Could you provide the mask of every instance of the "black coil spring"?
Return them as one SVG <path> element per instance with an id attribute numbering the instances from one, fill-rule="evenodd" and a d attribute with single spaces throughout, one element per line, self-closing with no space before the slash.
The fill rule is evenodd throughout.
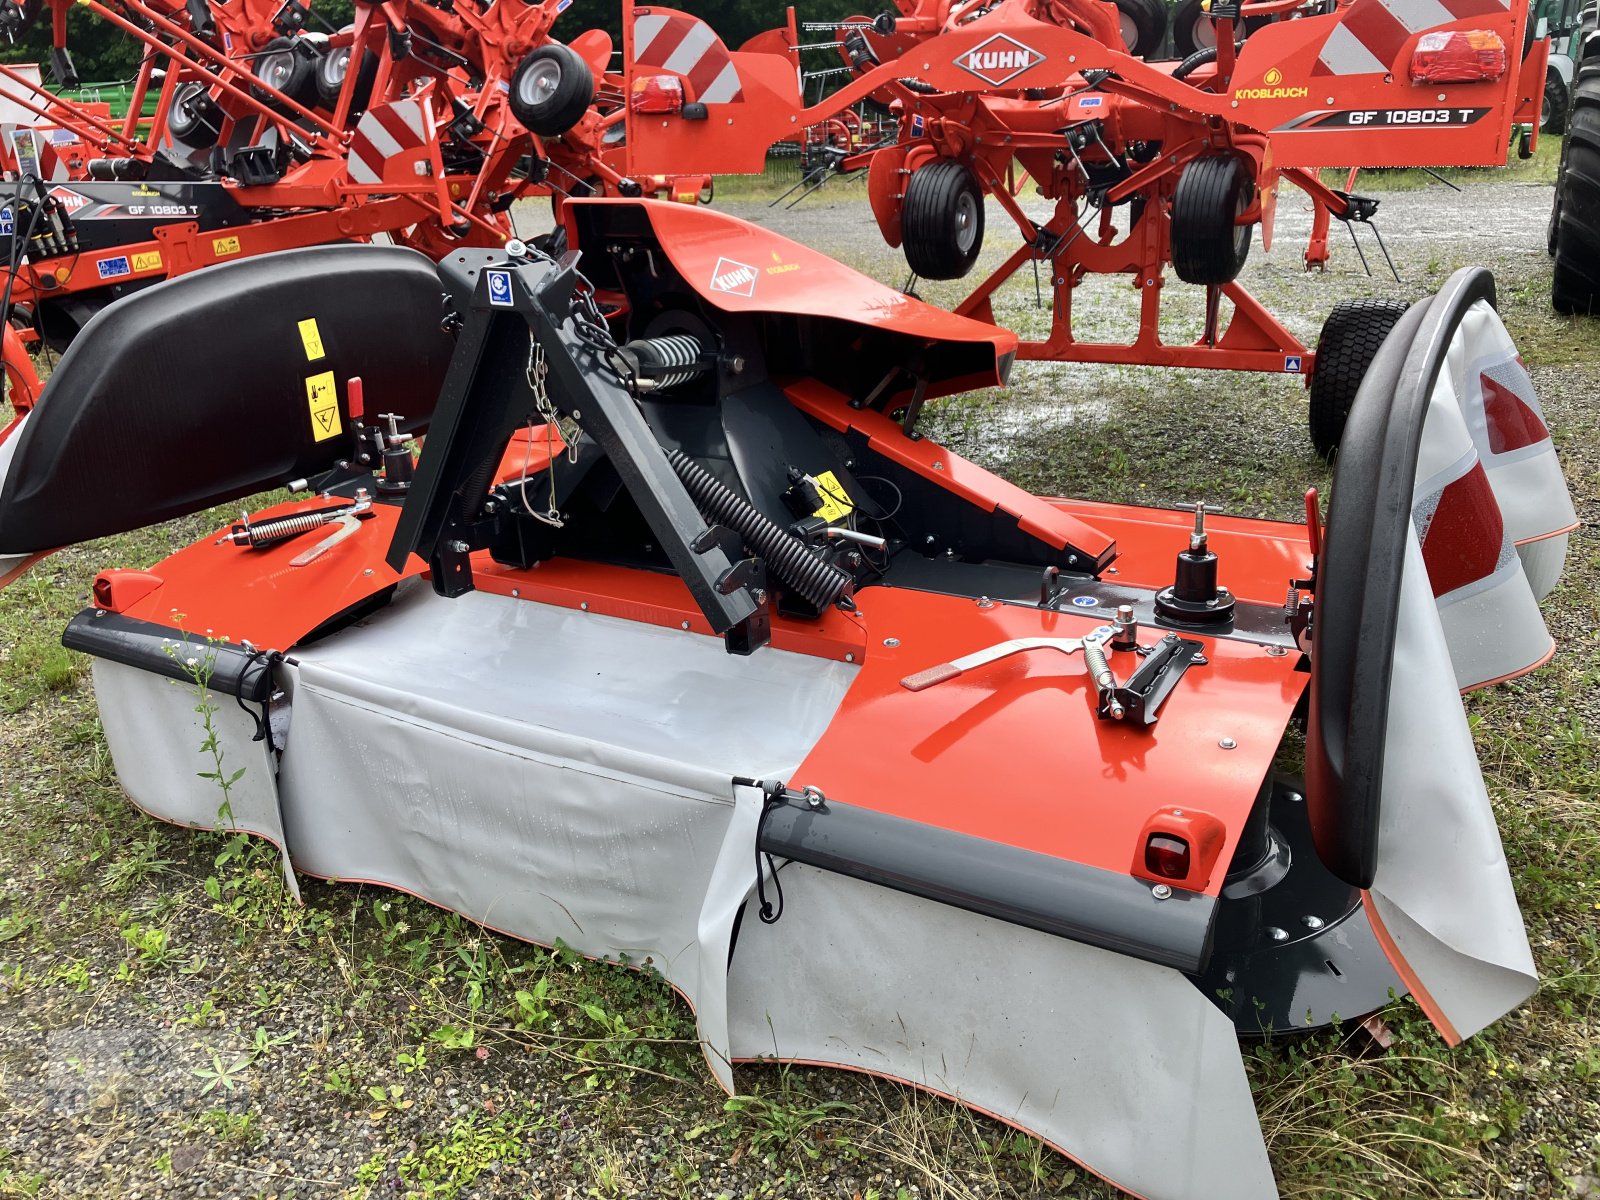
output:
<path id="1" fill-rule="evenodd" d="M 656 388 L 663 389 L 673 387 L 692 379 L 704 372 L 699 363 L 702 348 L 698 339 L 688 335 L 671 335 L 647 339 L 648 343 L 660 358 L 660 368 L 665 372 L 655 380 Z"/>
<path id="2" fill-rule="evenodd" d="M 854 581 L 845 570 L 815 555 L 804 543 L 787 532 L 680 450 L 667 449 L 667 460 L 707 520 L 735 529 L 764 561 L 770 572 L 820 611 L 837 602 Z"/>

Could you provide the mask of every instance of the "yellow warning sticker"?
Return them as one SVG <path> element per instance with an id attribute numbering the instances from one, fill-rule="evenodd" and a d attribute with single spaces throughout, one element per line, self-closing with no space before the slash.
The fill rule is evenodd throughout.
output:
<path id="1" fill-rule="evenodd" d="M 832 471 L 826 471 L 815 477 L 823 502 L 813 515 L 829 523 L 844 519 L 853 512 L 853 508 L 844 489 Z"/>
<path id="2" fill-rule="evenodd" d="M 315 361 L 325 356 L 325 351 L 315 318 L 308 318 L 298 322 L 298 329 L 305 350 L 307 361 Z"/>
<path id="3" fill-rule="evenodd" d="M 335 376 L 332 370 L 306 378 L 305 382 L 314 440 L 320 442 L 338 436 L 342 431 Z"/>
<path id="4" fill-rule="evenodd" d="M 133 272 L 141 272 L 161 269 L 163 265 L 162 257 L 159 251 L 142 252 L 131 255 L 132 267 Z"/>
<path id="5" fill-rule="evenodd" d="M 221 256 L 235 254 L 240 252 L 241 247 L 239 238 L 235 236 L 214 238 L 212 243 L 214 255 Z"/>

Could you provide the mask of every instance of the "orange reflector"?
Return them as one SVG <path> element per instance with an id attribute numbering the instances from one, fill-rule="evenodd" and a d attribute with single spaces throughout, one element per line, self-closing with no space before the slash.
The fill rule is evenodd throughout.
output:
<path id="1" fill-rule="evenodd" d="M 1485 30 L 1427 33 L 1420 38 L 1411 60 L 1410 75 L 1412 82 L 1433 84 L 1481 82 L 1500 79 L 1507 71 L 1507 55 L 1505 43 L 1497 33 Z"/>
<path id="2" fill-rule="evenodd" d="M 633 112 L 643 114 L 666 114 L 680 112 L 684 103 L 683 85 L 679 77 L 671 75 L 657 75 L 638 78 L 633 81 L 630 98 L 630 107 Z"/>

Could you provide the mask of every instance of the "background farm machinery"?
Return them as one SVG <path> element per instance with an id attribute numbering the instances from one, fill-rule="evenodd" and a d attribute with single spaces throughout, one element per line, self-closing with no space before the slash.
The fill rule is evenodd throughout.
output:
<path id="1" fill-rule="evenodd" d="M 350 26 L 317 31 L 315 13 L 297 3 L 217 6 L 138 0 L 112 8 L 91 0 L 84 7 L 145 48 L 125 114 L 52 95 L 26 72 L 0 65 L 0 90 L 29 120 L 10 127 L 4 140 L 14 191 L 0 219 L 0 246 L 7 258 L 5 309 L 24 329 L 7 335 L 61 349 L 105 303 L 161 280 L 214 263 L 291 247 L 385 236 L 438 258 L 458 246 L 499 245 L 512 235 L 509 207 L 520 196 L 546 192 L 559 205 L 567 195 L 663 195 L 694 202 L 709 196 L 709 176 L 632 176 L 621 134 L 622 81 L 607 73 L 613 44 L 603 32 L 586 33 L 565 46 L 549 36 L 560 3 L 443 7 L 411 0 L 359 7 Z M 13 344 L 5 359 L 24 408 L 38 389 L 26 379 L 26 354 Z M 64 46 L 55 69 L 72 73 Z"/>
<path id="2" fill-rule="evenodd" d="M 903 248 L 914 275 L 951 280 L 969 273 L 983 247 L 985 198 L 994 199 L 1018 230 L 1018 246 L 956 311 L 992 321 L 994 293 L 1021 270 L 1046 278 L 1053 311 L 1050 333 L 1018 347 L 1023 359 L 1260 370 L 1310 376 L 1314 441 L 1330 454 L 1362 371 L 1402 309 L 1390 301 L 1359 302 L 1332 315 L 1317 353 L 1282 325 L 1237 282 L 1256 228 L 1271 247 L 1277 191 L 1287 182 L 1308 196 L 1315 212 L 1305 264 L 1325 266 L 1331 222 L 1370 223 L 1378 202 L 1323 183 L 1318 169 L 1349 163 L 1378 167 L 1499 164 L 1516 128 L 1535 122 L 1545 79 L 1547 44 L 1534 38 L 1527 6 L 1491 0 L 1454 0 L 1447 6 L 1358 0 L 1336 7 L 1279 0 L 1209 9 L 1219 40 L 1175 65 L 1143 62 L 1125 45 L 1117 8 L 1092 0 L 1007 0 L 987 5 L 901 0 L 899 11 L 842 23 L 837 43 L 853 79 L 823 103 L 804 108 L 793 83 L 800 42 L 793 21 L 730 55 L 742 83 L 739 93 L 652 118 L 648 132 L 630 115 L 629 136 L 642 170 L 688 160 L 715 172 L 753 171 L 765 146 L 869 99 L 890 108 L 899 118 L 895 141 L 841 159 L 842 170 L 866 170 L 874 215 L 887 242 Z M 1124 344 L 1087 340 L 1074 327 L 1074 291 L 1091 275 L 1122 276 L 1141 296 L 1138 332 Z M 1191 342 L 1163 338 L 1162 306 L 1169 269 L 1181 281 L 1205 288 L 1203 324 Z M 638 61 L 637 43 L 653 44 L 667 9 L 625 7 L 626 68 L 635 82 L 660 68 Z M 1041 221 L 1020 203 L 1030 183 L 1055 209 Z"/>

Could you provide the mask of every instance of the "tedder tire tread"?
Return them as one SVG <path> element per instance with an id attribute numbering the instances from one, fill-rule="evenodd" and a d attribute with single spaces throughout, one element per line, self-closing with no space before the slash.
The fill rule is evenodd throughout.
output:
<path id="1" fill-rule="evenodd" d="M 902 236 L 906 262 L 917 275 L 928 280 L 954 280 L 969 273 L 981 249 L 984 230 L 984 199 L 981 187 L 969 166 L 950 160 L 940 160 L 917 169 L 908 180 L 902 211 Z"/>
<path id="2" fill-rule="evenodd" d="M 1144 58 L 1154 54 L 1159 48 L 1165 37 L 1167 24 L 1167 10 L 1162 0 L 1115 0 L 1120 15 L 1126 19 L 1123 27 L 1124 37 L 1126 41 L 1130 23 L 1135 36 L 1128 46 L 1129 52 L 1137 57 Z"/>
<path id="3" fill-rule="evenodd" d="M 557 137 L 567 132 L 583 118 L 596 94 L 593 74 L 587 63 L 567 46 L 551 43 L 532 50 L 519 64 L 510 81 L 510 106 L 517 119 L 532 133 L 540 137 Z"/>
<path id="4" fill-rule="evenodd" d="M 1394 326 L 1411 305 L 1405 301 L 1365 298 L 1339 302 L 1333 309 L 1320 330 L 1309 390 L 1309 431 L 1314 446 L 1323 459 L 1331 461 L 1337 453 L 1353 401 L 1371 363 Z"/>
<path id="5" fill-rule="evenodd" d="M 1581 66 L 1571 91 L 1568 129 L 1563 150 L 1563 163 L 1558 177 L 1552 303 L 1558 313 L 1592 315 L 1600 305 L 1600 61 L 1590 61 Z"/>
<path id="6" fill-rule="evenodd" d="M 1232 155 L 1215 155 L 1194 159 L 1182 169 L 1173 197 L 1171 224 L 1171 248 L 1174 271 L 1180 279 L 1192 284 L 1217 285 L 1229 283 L 1238 276 L 1248 256 L 1253 226 L 1236 224 L 1236 218 L 1248 208 L 1253 196 L 1253 183 L 1242 160 Z"/>

